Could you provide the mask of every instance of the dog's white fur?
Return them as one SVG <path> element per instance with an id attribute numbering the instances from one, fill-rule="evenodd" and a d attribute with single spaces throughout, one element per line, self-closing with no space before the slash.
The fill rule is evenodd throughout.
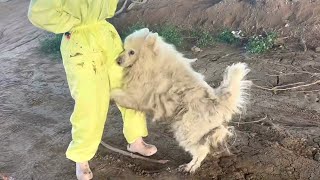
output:
<path id="1" fill-rule="evenodd" d="M 186 58 L 171 45 L 167 43 L 156 33 L 149 32 L 148 28 L 144 28 L 133 33 L 126 38 L 124 44 L 124 51 L 118 58 L 118 64 L 124 67 L 124 80 L 123 89 L 117 89 L 113 91 L 111 96 L 120 106 L 146 112 L 152 113 L 155 121 L 160 119 L 170 123 L 176 139 L 182 147 L 192 155 L 192 161 L 187 164 L 182 166 L 185 171 L 194 172 L 200 165 L 210 151 L 210 147 L 216 147 L 225 141 L 227 137 L 232 135 L 229 129 L 228 124 L 234 114 L 241 113 L 247 100 L 247 90 L 251 86 L 251 81 L 243 80 L 249 71 L 246 64 L 242 63 L 233 64 L 226 69 L 222 83 L 218 88 L 214 89 L 209 86 L 203 79 L 202 75 L 194 71 L 190 64 L 195 60 Z"/>

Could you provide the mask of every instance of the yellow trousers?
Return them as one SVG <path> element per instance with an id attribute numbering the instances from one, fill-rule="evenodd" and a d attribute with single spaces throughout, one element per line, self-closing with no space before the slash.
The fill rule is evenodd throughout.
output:
<path id="1" fill-rule="evenodd" d="M 69 146 L 66 153 L 66 157 L 76 162 L 82 162 L 90 160 L 95 154 L 101 140 L 109 106 L 110 92 L 113 88 L 117 88 L 121 87 L 122 72 L 122 68 L 116 64 L 116 58 L 122 50 L 122 42 L 116 30 L 112 25 L 105 21 L 101 21 L 78 26 L 72 29 L 70 33 L 66 33 L 63 37 L 61 49 L 64 65 L 71 94 L 75 102 L 74 110 L 71 117 L 72 131 L 72 141 Z M 128 144 L 133 142 L 138 138 L 148 136 L 145 114 L 132 110 L 120 108 L 123 120 L 123 132 Z"/>

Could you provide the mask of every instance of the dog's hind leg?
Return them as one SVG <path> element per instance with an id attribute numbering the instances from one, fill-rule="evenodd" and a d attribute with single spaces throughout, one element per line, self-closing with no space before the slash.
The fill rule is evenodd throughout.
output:
<path id="1" fill-rule="evenodd" d="M 180 171 L 184 171 L 188 172 L 193 173 L 200 167 L 202 162 L 206 157 L 210 150 L 210 148 L 208 144 L 203 144 L 205 145 L 197 145 L 195 146 L 190 150 L 189 151 L 192 156 L 192 160 L 187 164 L 181 165 L 179 168 Z"/>

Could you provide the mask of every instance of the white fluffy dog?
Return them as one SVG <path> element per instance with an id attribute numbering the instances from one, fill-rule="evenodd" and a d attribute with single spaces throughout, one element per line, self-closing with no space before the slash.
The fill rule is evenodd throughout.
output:
<path id="1" fill-rule="evenodd" d="M 175 138 L 184 149 L 192 155 L 192 161 L 179 167 L 188 172 L 194 172 L 200 165 L 210 151 L 211 147 L 216 148 L 225 141 L 227 137 L 232 135 L 228 123 L 234 114 L 240 113 L 246 102 L 246 95 L 252 81 L 244 80 L 249 71 L 245 63 L 240 63 L 234 64 L 226 68 L 223 80 L 219 88 L 213 89 L 203 80 L 203 76 L 192 69 L 191 64 L 194 60 L 186 58 L 171 45 L 167 43 L 156 33 L 149 32 L 148 28 L 144 28 L 133 33 L 126 38 L 124 44 L 124 51 L 117 60 L 118 64 L 124 68 L 124 80 L 123 89 L 117 89 L 113 91 L 111 97 L 115 102 L 124 107 L 141 111 L 152 113 L 154 121 L 159 120 L 163 120 L 169 123 L 174 133 Z"/>

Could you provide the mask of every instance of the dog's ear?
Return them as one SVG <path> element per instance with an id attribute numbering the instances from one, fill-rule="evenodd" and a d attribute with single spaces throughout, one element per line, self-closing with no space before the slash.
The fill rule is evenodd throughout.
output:
<path id="1" fill-rule="evenodd" d="M 157 53 L 158 49 L 158 42 L 157 42 L 159 37 L 158 34 L 159 33 L 154 33 L 150 32 L 147 36 L 145 41 L 145 45 L 152 49 L 155 52 L 153 53 Z"/>
<path id="2" fill-rule="evenodd" d="M 143 28 L 139 30 L 142 34 L 149 34 L 150 32 L 148 28 Z"/>
<path id="3" fill-rule="evenodd" d="M 154 33 L 150 32 L 147 36 L 146 38 L 146 42 L 148 46 L 151 46 L 155 44 L 158 37 L 158 33 Z"/>

